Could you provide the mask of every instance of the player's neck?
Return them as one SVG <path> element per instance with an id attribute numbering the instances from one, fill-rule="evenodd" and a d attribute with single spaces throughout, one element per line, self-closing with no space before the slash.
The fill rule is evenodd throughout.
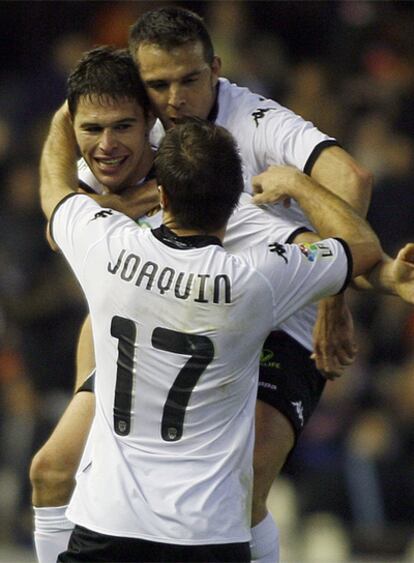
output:
<path id="1" fill-rule="evenodd" d="M 137 184 L 141 182 L 147 176 L 151 169 L 153 165 L 154 159 L 154 152 L 151 146 L 148 144 L 144 151 L 141 159 L 137 166 L 135 173 L 135 176 L 133 184 Z"/>

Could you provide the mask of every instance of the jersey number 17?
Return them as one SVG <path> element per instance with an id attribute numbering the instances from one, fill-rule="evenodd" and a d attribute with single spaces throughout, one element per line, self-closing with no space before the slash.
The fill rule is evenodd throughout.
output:
<path id="1" fill-rule="evenodd" d="M 202 374 L 214 357 L 214 347 L 212 341 L 206 336 L 183 333 L 160 327 L 156 327 L 153 331 L 151 341 L 154 348 L 163 351 L 186 356 L 190 356 L 178 373 L 170 390 L 164 405 L 161 426 L 161 436 L 166 441 L 178 441 L 182 436 L 186 409 L 192 392 Z M 114 315 L 111 324 L 111 335 L 118 339 L 118 351 L 114 406 L 114 428 L 117 435 L 126 436 L 130 433 L 131 423 L 131 410 L 133 383 L 135 371 L 135 351 L 137 340 L 137 326 L 133 320 Z"/>

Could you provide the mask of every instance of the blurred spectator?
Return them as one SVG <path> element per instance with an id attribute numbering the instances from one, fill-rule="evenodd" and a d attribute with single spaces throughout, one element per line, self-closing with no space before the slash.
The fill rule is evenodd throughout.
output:
<path id="1" fill-rule="evenodd" d="M 7 432 L 8 451 L 15 453 L 2 460 L 7 464 L 15 462 L 18 457 L 20 461 L 11 467 L 19 479 L 20 490 L 16 499 L 16 515 L 9 515 L 11 519 L 15 518 L 14 533 L 21 534 L 25 540 L 31 537 L 31 515 L 28 476 L 28 464 L 34 452 L 46 438 L 64 407 L 73 386 L 76 336 L 85 312 L 83 297 L 65 261 L 61 257 L 50 250 L 45 238 L 45 221 L 38 202 L 38 172 L 35 162 L 17 160 L 10 163 L 4 186 L 3 203 L 0 213 L 0 254 L 2 261 L 0 276 L 0 305 L 4 320 L 4 330 L 0 353 L 2 372 L 2 398 L 6 406 L 2 422 L 3 430 L 14 428 L 14 432 Z M 18 428 L 25 427 L 24 431 L 17 432 Z"/>
<path id="2" fill-rule="evenodd" d="M 252 26 L 252 12 L 253 8 L 249 2 L 230 1 L 223 2 L 210 2 L 206 4 L 207 10 L 205 14 L 205 19 L 211 35 L 216 54 L 221 58 L 223 75 L 230 80 L 248 87 L 253 91 L 268 96 L 277 98 L 284 90 L 286 74 L 286 59 L 282 43 L 278 38 L 277 29 L 270 33 L 264 29 Z"/>

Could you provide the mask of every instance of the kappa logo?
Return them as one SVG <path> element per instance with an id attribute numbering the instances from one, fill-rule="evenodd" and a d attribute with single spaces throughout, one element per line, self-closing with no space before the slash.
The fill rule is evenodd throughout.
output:
<path id="1" fill-rule="evenodd" d="M 256 126 L 257 128 L 259 124 L 259 120 L 263 118 L 266 114 L 268 112 L 277 109 L 275 108 L 259 108 L 252 113 L 252 118 L 253 116 Z"/>
<path id="2" fill-rule="evenodd" d="M 276 242 L 269 245 L 270 252 L 274 252 L 284 260 L 287 265 L 288 261 L 286 255 L 286 248 L 281 244 Z"/>
<path id="3" fill-rule="evenodd" d="M 95 213 L 94 217 L 90 220 L 92 221 L 95 220 L 99 218 L 105 218 L 110 216 L 113 215 L 113 210 L 111 209 L 106 209 L 99 212 Z"/>
<path id="4" fill-rule="evenodd" d="M 304 424 L 304 417 L 303 406 L 302 401 L 296 401 L 298 402 L 292 401 L 291 402 L 291 403 L 294 407 L 296 411 L 298 417 L 301 423 L 301 426 L 305 425 Z"/>

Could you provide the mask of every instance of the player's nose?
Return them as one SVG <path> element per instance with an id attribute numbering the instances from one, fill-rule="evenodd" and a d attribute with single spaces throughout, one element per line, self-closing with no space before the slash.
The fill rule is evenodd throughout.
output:
<path id="1" fill-rule="evenodd" d="M 185 101 L 184 97 L 184 93 L 183 90 L 180 85 L 179 85 L 174 84 L 170 86 L 169 93 L 169 97 L 168 101 L 169 105 L 173 106 L 173 107 L 177 108 L 183 105 Z"/>
<path id="2" fill-rule="evenodd" d="M 100 139 L 99 145 L 101 149 L 107 152 L 112 150 L 117 147 L 118 143 L 117 137 L 115 133 L 109 128 L 105 128 L 102 132 Z"/>

